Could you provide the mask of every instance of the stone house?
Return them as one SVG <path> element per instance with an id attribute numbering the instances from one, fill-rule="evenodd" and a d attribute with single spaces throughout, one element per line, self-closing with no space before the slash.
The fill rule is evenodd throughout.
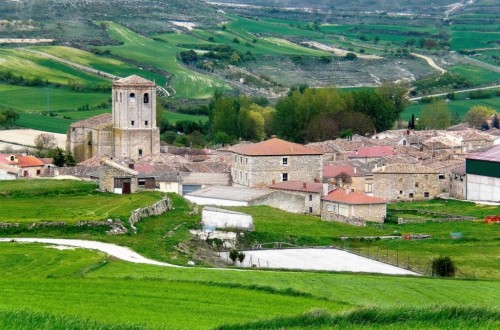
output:
<path id="1" fill-rule="evenodd" d="M 99 169 L 99 189 L 102 191 L 106 191 L 121 194 L 126 194 L 135 193 L 138 189 L 138 177 L 139 173 L 137 171 L 121 165 L 108 159 L 104 159 Z"/>
<path id="2" fill-rule="evenodd" d="M 280 190 L 288 193 L 288 194 L 301 196 L 304 200 L 302 213 L 317 215 L 321 215 L 321 198 L 323 194 L 323 187 L 322 183 L 318 182 L 287 181 L 283 182 L 280 182 L 270 185 L 269 188 L 275 190 Z"/>
<path id="3" fill-rule="evenodd" d="M 440 180 L 439 171 L 433 169 L 419 164 L 391 164 L 373 170 L 373 196 L 385 199 L 389 201 L 409 201 L 435 198 L 440 192 Z M 445 180 L 444 176 L 441 180 Z"/>
<path id="4" fill-rule="evenodd" d="M 67 134 L 67 149 L 72 152 L 76 160 L 80 162 L 95 156 L 107 156 L 115 158 L 129 158 L 135 160 L 143 156 L 160 152 L 160 145 L 159 130 L 156 126 L 156 85 L 152 82 L 135 75 L 126 78 L 115 80 L 112 85 L 112 114 L 104 114 L 74 123 L 69 128 Z"/>
<path id="5" fill-rule="evenodd" d="M 450 196 L 459 199 L 466 199 L 466 189 L 465 191 L 466 178 L 465 163 L 454 168 L 450 171 L 449 178 L 449 190 Z"/>
<path id="6" fill-rule="evenodd" d="M 469 155 L 466 159 L 466 200 L 472 200 L 483 201 L 500 202 L 500 145 L 497 145 L 486 151 Z"/>
<path id="7" fill-rule="evenodd" d="M 347 155 L 347 160 L 358 160 L 366 164 L 376 161 L 384 157 L 388 157 L 394 155 L 394 147 L 390 146 L 376 146 L 374 147 L 362 147 L 355 151 Z"/>
<path id="8" fill-rule="evenodd" d="M 17 177 L 30 178 L 39 177 L 42 173 L 46 163 L 40 159 L 34 156 L 26 155 L 0 154 L 0 163 L 9 166 L 9 172 L 13 172 L 13 168 L 17 169 Z"/>
<path id="9" fill-rule="evenodd" d="M 322 220 L 342 222 L 359 225 L 363 225 L 363 221 L 369 221 L 382 223 L 385 221 L 386 213 L 386 207 L 387 203 L 385 199 L 370 196 L 357 192 L 352 192 L 341 189 L 337 189 L 322 198 L 322 207 L 321 218 Z"/>
<path id="10" fill-rule="evenodd" d="M 360 192 L 368 194 L 372 194 L 373 190 L 373 180 L 372 167 L 358 160 L 354 160 L 352 161 L 342 161 L 330 162 L 325 166 L 323 168 L 323 184 L 324 188 L 323 191 L 324 195 L 337 188 L 347 189 L 345 190 Z"/>
<path id="11" fill-rule="evenodd" d="M 321 180 L 322 176 L 322 153 L 299 144 L 290 142 L 273 137 L 268 140 L 231 149 L 234 158 L 231 172 L 233 184 L 250 187 L 266 187 L 277 182 L 294 181 L 304 181 L 308 182 Z"/>

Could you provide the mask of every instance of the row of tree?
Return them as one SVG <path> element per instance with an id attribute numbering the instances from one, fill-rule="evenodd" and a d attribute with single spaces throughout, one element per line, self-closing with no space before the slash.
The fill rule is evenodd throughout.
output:
<path id="1" fill-rule="evenodd" d="M 288 96 L 281 98 L 276 104 L 275 108 L 268 106 L 260 106 L 246 97 L 229 97 L 216 94 L 209 105 L 209 123 L 211 136 L 217 140 L 222 140 L 226 137 L 230 139 L 261 140 L 266 136 L 273 134 L 290 141 L 301 142 L 319 141 L 336 138 L 343 135 L 355 133 L 366 135 L 392 128 L 394 123 L 398 119 L 408 102 L 408 94 L 409 86 L 404 83 L 386 83 L 375 90 L 367 90 L 351 92 L 343 92 L 334 88 L 324 88 L 318 89 L 303 87 L 291 90 Z"/>

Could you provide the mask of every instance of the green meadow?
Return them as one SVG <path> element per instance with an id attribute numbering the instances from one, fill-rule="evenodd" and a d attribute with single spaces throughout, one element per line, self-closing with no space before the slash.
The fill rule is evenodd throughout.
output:
<path id="1" fill-rule="evenodd" d="M 451 114 L 457 114 L 463 119 L 472 106 L 486 106 L 495 109 L 500 109 L 500 97 L 495 96 L 490 98 L 480 99 L 460 99 L 448 102 L 447 103 L 448 108 Z M 408 121 L 413 113 L 417 119 L 421 116 L 422 109 L 426 106 L 426 104 L 416 103 L 405 108 L 405 109 L 401 115 L 401 118 Z M 492 90 L 490 93 L 494 93 Z"/>
<path id="2" fill-rule="evenodd" d="M 480 85 L 498 83 L 500 80 L 500 73 L 492 70 L 477 66 L 465 64 L 461 64 L 463 65 L 458 65 L 451 68 L 450 69 L 451 72 L 467 78 L 473 85 Z"/>
<path id="3" fill-rule="evenodd" d="M 108 25 L 108 30 L 111 36 L 116 40 L 124 44 L 120 46 L 107 46 L 103 48 L 118 56 L 140 62 L 169 72 L 172 76 L 170 83 L 171 87 L 175 89 L 176 93 L 175 97 L 184 98 L 207 98 L 211 96 L 216 89 L 229 89 L 229 87 L 222 81 L 204 74 L 195 72 L 180 64 L 177 58 L 177 54 L 180 50 L 178 47 L 164 42 L 151 39 L 135 33 L 118 24 L 109 22 Z"/>

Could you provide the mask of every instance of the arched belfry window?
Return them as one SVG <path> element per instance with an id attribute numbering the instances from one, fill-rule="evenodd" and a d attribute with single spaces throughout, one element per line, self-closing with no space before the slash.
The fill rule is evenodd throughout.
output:
<path id="1" fill-rule="evenodd" d="M 135 93 L 130 93 L 129 99 L 130 97 L 130 102 L 135 102 Z"/>
<path id="2" fill-rule="evenodd" d="M 150 94 L 146 93 L 144 95 L 144 103 L 149 103 L 149 95 Z"/>

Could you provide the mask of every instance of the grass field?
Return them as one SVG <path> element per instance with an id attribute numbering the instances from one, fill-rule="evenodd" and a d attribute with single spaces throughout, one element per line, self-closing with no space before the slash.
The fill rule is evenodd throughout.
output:
<path id="1" fill-rule="evenodd" d="M 28 87 L 4 85 L 0 84 L 0 106 L 15 109 L 16 111 L 29 112 L 43 112 L 64 110 L 68 109 L 73 110 L 85 105 L 95 106 L 107 102 L 110 97 L 110 93 L 88 93 L 74 92 L 66 89 L 54 88 L 44 88 Z"/>
<path id="2" fill-rule="evenodd" d="M 500 73 L 484 68 L 476 66 L 470 65 L 458 65 L 451 68 L 450 69 L 451 72 L 467 78 L 473 85 L 478 85 L 495 83 L 500 81 Z"/>
<path id="3" fill-rule="evenodd" d="M 69 119 L 65 119 L 60 117 L 55 117 L 45 116 L 38 114 L 24 113 L 20 113 L 20 118 L 16 122 L 16 126 L 37 130 L 64 134 L 71 123 L 75 122 L 76 120 Z"/>
<path id="4" fill-rule="evenodd" d="M 463 121 L 465 115 L 470 109 L 471 107 L 479 105 L 490 107 L 494 109 L 500 109 L 500 97 L 496 96 L 491 98 L 479 99 L 461 100 L 451 101 L 447 103 L 448 109 L 452 115 L 457 113 Z M 401 115 L 401 118 L 408 121 L 413 113 L 417 119 L 421 116 L 422 109 L 427 105 L 418 103 L 419 104 L 414 104 L 407 107 L 405 109 Z"/>
<path id="5" fill-rule="evenodd" d="M 0 189 L 4 195 L 0 201 L 0 220 L 8 222 L 30 223 L 42 220 L 47 221 L 64 221 L 72 223 L 82 220 L 104 220 L 110 218 L 128 218 L 130 212 L 138 208 L 153 204 L 161 198 L 162 193 L 148 192 L 130 195 L 119 195 L 107 193 L 96 193 L 97 186 L 95 184 L 91 189 L 87 189 L 88 185 L 84 183 L 82 188 L 78 188 L 79 183 L 68 182 L 63 185 L 65 187 L 74 185 L 78 193 L 66 193 L 58 194 L 57 191 L 67 191 L 71 188 L 57 188 L 57 183 L 53 186 L 51 181 L 36 181 L 37 187 L 43 186 L 54 187 L 48 190 L 44 187 L 45 194 L 31 194 L 18 188 L 27 186 L 34 181 L 16 182 L 10 188 L 11 182 L 0 185 Z M 31 192 L 38 190 L 31 188 Z"/>
<path id="6" fill-rule="evenodd" d="M 179 63 L 177 59 L 177 54 L 181 49 L 168 43 L 147 38 L 133 32 L 117 24 L 109 22 L 108 25 L 108 30 L 111 36 L 116 40 L 125 43 L 121 46 L 110 46 L 104 48 L 119 56 L 141 62 L 167 71 L 172 74 L 171 85 L 176 91 L 175 97 L 184 98 L 207 98 L 211 96 L 216 89 L 229 89 L 229 86 L 222 81 L 203 74 L 192 71 Z M 147 48 L 147 52 L 143 51 Z"/>

